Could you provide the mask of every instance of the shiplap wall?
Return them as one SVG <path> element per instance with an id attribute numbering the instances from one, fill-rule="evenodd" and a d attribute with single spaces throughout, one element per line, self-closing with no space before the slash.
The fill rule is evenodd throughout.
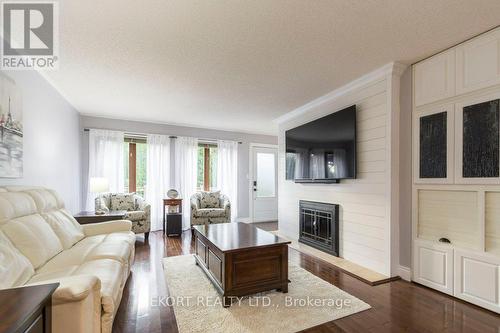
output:
<path id="1" fill-rule="evenodd" d="M 391 99 L 389 93 L 391 76 L 389 75 L 315 107 L 296 117 L 280 124 L 279 141 L 279 229 L 282 234 L 290 238 L 297 239 L 299 231 L 298 200 L 307 200 L 340 204 L 340 256 L 346 259 L 386 275 L 391 275 L 391 263 L 390 257 L 391 245 L 390 196 L 390 155 L 387 150 L 390 130 L 388 128 L 391 106 Z M 342 109 L 355 103 L 357 107 L 357 180 L 342 180 L 340 184 L 300 184 L 285 180 L 285 131 L 289 129 Z"/>

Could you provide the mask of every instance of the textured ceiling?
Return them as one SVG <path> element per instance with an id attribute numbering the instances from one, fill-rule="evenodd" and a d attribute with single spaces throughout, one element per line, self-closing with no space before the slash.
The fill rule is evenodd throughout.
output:
<path id="1" fill-rule="evenodd" d="M 500 24 L 500 0 L 474 0 L 253 0 L 242 1 L 206 0 L 152 0 L 148 1 L 112 0 L 66 0 L 60 2 L 60 70 L 46 73 L 50 81 L 82 114 L 260 133 L 276 134 L 276 126 L 272 120 L 366 73 L 392 61 L 398 61 L 409 64 Z"/>

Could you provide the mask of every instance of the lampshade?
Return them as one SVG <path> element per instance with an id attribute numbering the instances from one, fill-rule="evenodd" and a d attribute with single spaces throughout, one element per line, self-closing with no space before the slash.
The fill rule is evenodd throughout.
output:
<path id="1" fill-rule="evenodd" d="M 90 178 L 90 192 L 93 193 L 99 193 L 108 192 L 109 190 L 109 182 L 107 178 L 100 177 Z"/>

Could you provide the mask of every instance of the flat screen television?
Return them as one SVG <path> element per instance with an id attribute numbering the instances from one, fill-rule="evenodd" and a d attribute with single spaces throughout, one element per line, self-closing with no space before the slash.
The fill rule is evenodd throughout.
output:
<path id="1" fill-rule="evenodd" d="M 336 183 L 343 179 L 356 179 L 356 106 L 354 105 L 287 131 L 286 132 L 286 179 L 297 182 L 320 183 Z"/>

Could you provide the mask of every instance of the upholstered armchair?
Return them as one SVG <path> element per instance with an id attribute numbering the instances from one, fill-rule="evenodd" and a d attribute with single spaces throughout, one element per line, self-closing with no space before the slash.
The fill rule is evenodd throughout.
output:
<path id="1" fill-rule="evenodd" d="M 194 194 L 190 199 L 191 207 L 191 225 L 204 225 L 222 223 L 227 223 L 231 222 L 231 205 L 228 197 L 218 192 L 199 192 Z"/>
<path id="2" fill-rule="evenodd" d="M 107 211 L 112 210 L 127 210 L 126 219 L 132 221 L 132 231 L 137 234 L 144 233 L 147 241 L 151 227 L 150 210 L 150 205 L 140 196 L 134 193 L 105 193 L 96 197 L 95 202 L 95 209 L 98 210 L 98 209 Z"/>

